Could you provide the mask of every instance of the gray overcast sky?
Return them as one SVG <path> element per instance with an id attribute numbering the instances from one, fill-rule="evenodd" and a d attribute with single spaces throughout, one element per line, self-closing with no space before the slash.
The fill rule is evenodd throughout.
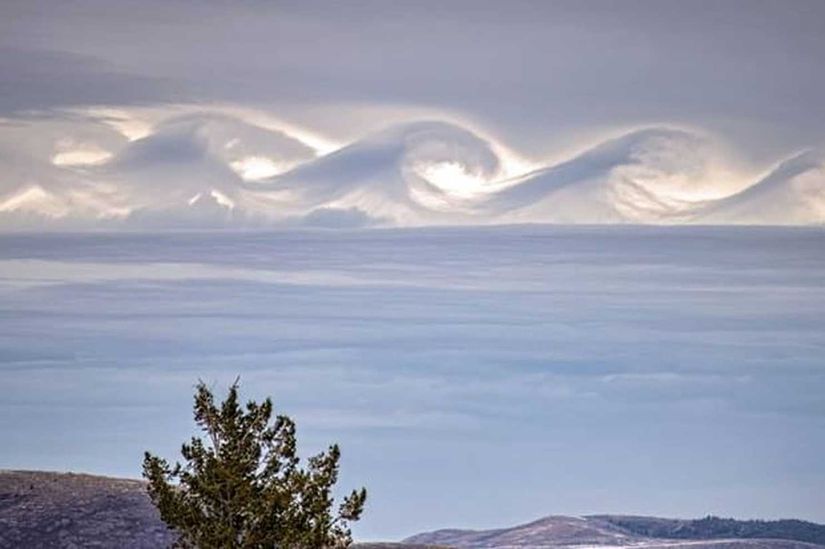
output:
<path id="1" fill-rule="evenodd" d="M 267 108 L 285 118 L 346 139 L 419 108 L 450 113 L 482 125 L 529 155 L 544 155 L 606 128 L 653 123 L 678 123 L 698 126 L 723 134 L 754 160 L 764 156 L 774 160 L 798 148 L 821 145 L 825 137 L 825 3 L 820 1 L 562 2 L 199 2 L 177 1 L 106 1 L 4 2 L 0 10 L 0 111 L 5 112 L 89 104 L 151 104 L 165 102 L 216 101 Z"/>

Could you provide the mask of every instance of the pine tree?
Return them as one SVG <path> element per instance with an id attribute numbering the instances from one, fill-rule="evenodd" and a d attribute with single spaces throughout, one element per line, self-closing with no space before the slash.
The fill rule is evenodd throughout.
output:
<path id="1" fill-rule="evenodd" d="M 302 468 L 297 453 L 295 423 L 288 417 L 280 414 L 272 421 L 273 405 L 268 397 L 261 405 L 251 400 L 243 408 L 238 401 L 238 380 L 230 388 L 226 400 L 216 407 L 212 393 L 202 381 L 197 385 L 194 407 L 195 421 L 205 434 L 205 441 L 195 436 L 180 450 L 186 464 L 177 463 L 173 466 L 164 459 L 145 453 L 143 472 L 148 481 L 148 491 L 164 522 L 180 535 L 175 547 L 207 549 L 286 548 L 305 549 L 346 547 L 352 543 L 349 523 L 360 518 L 366 498 L 366 489 L 354 490 L 334 512 L 333 488 L 337 480 L 340 452 L 337 444 L 309 459 L 306 468 Z"/>

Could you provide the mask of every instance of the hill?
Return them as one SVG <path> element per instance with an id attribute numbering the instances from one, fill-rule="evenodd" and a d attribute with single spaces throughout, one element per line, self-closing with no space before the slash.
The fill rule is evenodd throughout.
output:
<path id="1" fill-rule="evenodd" d="M 144 481 L 112 478 L 84 474 L 25 471 L 0 471 L 0 549 L 80 548 L 85 547 L 120 549 L 153 549 L 170 546 L 175 536 L 161 521 L 159 515 L 146 494 Z M 356 549 L 437 549 L 429 544 L 365 543 L 356 545 Z"/>
<path id="2" fill-rule="evenodd" d="M 173 540 L 173 534 L 165 527 L 147 496 L 142 481 L 117 479 L 82 474 L 14 471 L 1 471 L 0 476 L 0 548 L 23 548 L 86 547 L 94 544 L 98 547 L 156 548 L 169 545 Z"/>
<path id="3" fill-rule="evenodd" d="M 825 526 L 799 520 L 767 521 L 743 521 L 711 517 L 695 520 L 666 519 L 651 517 L 598 515 L 582 517 L 551 516 L 513 527 L 493 530 L 465 530 L 449 529 L 420 534 L 408 538 L 405 542 L 438 544 L 456 547 L 491 548 L 512 548 L 589 547 L 593 546 L 654 549 L 674 548 L 705 549 L 811 549 L 823 547 Z"/>
<path id="4" fill-rule="evenodd" d="M 687 520 L 632 516 L 605 516 L 588 517 L 594 519 L 601 519 L 638 535 L 657 538 L 688 539 L 742 538 L 747 539 L 779 539 L 799 541 L 825 545 L 825 525 L 798 520 L 776 520 L 772 521 L 756 520 L 739 520 L 710 516 L 700 519 Z"/>
<path id="5" fill-rule="evenodd" d="M 140 480 L 118 479 L 83 474 L 25 471 L 0 471 L 0 549 L 78 547 L 144 549 L 170 546 L 175 535 L 163 524 L 145 492 L 145 484 Z M 451 529 L 418 534 L 398 543 L 355 543 L 355 549 L 431 549 L 451 547 L 496 548 L 592 548 L 596 546 L 609 548 L 670 549 L 823 549 L 825 545 L 825 526 L 798 520 L 762 521 L 756 520 L 744 521 L 714 517 L 692 520 L 613 515 L 596 515 L 584 517 L 551 516 L 510 528 L 480 531 Z"/>

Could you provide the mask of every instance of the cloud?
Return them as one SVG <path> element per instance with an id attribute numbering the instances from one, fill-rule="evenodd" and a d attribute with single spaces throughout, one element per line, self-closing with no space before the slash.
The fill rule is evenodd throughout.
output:
<path id="1" fill-rule="evenodd" d="M 418 224 L 448 219 L 453 200 L 449 193 L 427 178 L 427 169 L 444 165 L 457 165 L 462 172 L 486 179 L 493 179 L 499 173 L 499 160 L 487 142 L 466 129 L 434 120 L 398 125 L 370 135 L 327 155 L 274 178 L 267 184 L 246 185 L 258 192 L 271 192 L 287 196 L 293 208 L 313 210 L 320 207 L 340 209 L 357 209 L 375 218 L 385 218 L 395 224 Z M 483 189 L 470 189 L 478 193 Z M 442 210 L 448 215 L 439 215 Z"/>
<path id="2" fill-rule="evenodd" d="M 702 157 L 702 142 L 699 137 L 683 130 L 664 128 L 650 128 L 629 133 L 621 137 L 605 141 L 565 162 L 531 172 L 519 178 L 510 186 L 492 196 L 485 208 L 492 212 L 507 213 L 515 220 L 523 221 L 580 223 L 653 222 L 670 219 L 678 222 L 679 210 L 679 185 L 688 187 L 688 192 L 706 178 L 706 164 L 709 159 Z"/>
<path id="3" fill-rule="evenodd" d="M 318 129 L 339 129 L 348 139 L 384 123 L 380 113 L 389 108 L 431 109 L 461 115 L 491 129 L 531 157 L 563 150 L 606 129 L 661 123 L 703 126 L 745 148 L 751 161 L 768 163 L 786 151 L 822 144 L 824 121 L 819 104 L 825 85 L 819 54 L 825 47 L 819 23 L 824 15 L 821 1 L 802 0 L 789 9 L 781 2 L 763 2 L 756 9 L 739 0 L 720 5 L 705 2 L 700 10 L 671 1 L 656 6 L 634 0 L 619 8 L 606 1 L 585 8 L 568 4 L 476 2 L 426 3 L 391 8 L 369 0 L 344 7 L 316 3 L 180 4 L 147 0 L 139 16 L 131 6 L 113 6 L 100 0 L 30 3 L 13 1 L 2 3 L 3 45 L 23 53 L 6 56 L 4 77 L 16 87 L 2 96 L 14 108 L 46 108 L 69 104 L 133 104 L 137 102 L 219 102 L 267 108 L 286 119 L 305 122 Z M 47 78 L 53 71 L 62 86 Z M 351 117 L 350 107 L 362 114 Z"/>
<path id="4" fill-rule="evenodd" d="M 698 213 L 702 221 L 710 223 L 769 224 L 793 224 L 793 220 L 805 219 L 825 221 L 825 156 L 815 151 L 806 151 L 783 161 L 768 174 L 752 186 L 734 195 L 709 204 Z"/>
<path id="5" fill-rule="evenodd" d="M 607 227 L 512 226 L 339 231 L 298 230 L 0 235 L 0 306 L 13 314 L 0 314 L 0 363 L 5 391 L 0 392 L 0 428 L 7 466 L 82 468 L 131 476 L 140 474 L 135 458 L 148 447 L 172 456 L 190 432 L 192 382 L 200 377 L 221 390 L 240 373 L 245 398 L 274 397 L 278 409 L 297 418 L 305 451 L 335 440 L 343 444 L 346 473 L 360 477 L 379 501 L 394 501 L 401 481 L 405 496 L 398 506 L 375 507 L 368 527 L 378 536 L 396 537 L 430 523 L 492 520 L 500 510 L 466 505 L 468 491 L 490 491 L 527 516 L 540 507 L 548 512 L 584 513 L 600 510 L 607 491 L 615 508 L 659 513 L 669 500 L 672 514 L 700 515 L 719 485 L 753 487 L 746 494 L 730 488 L 727 512 L 745 515 L 802 512 L 815 500 L 801 500 L 793 482 L 821 484 L 823 389 L 823 234 L 815 229 L 708 227 Z M 433 486 L 439 486 L 449 521 L 431 508 Z M 47 452 L 57 438 L 63 452 Z M 764 481 L 785 478 L 789 486 Z"/>
<path id="6" fill-rule="evenodd" d="M 815 152 L 785 161 L 774 174 L 753 184 L 717 146 L 718 139 L 701 132 L 665 126 L 646 127 L 601 139 L 565 159 L 545 164 L 536 161 L 526 172 L 514 175 L 511 148 L 489 134 L 484 136 L 458 124 L 435 120 L 400 123 L 369 134 L 325 153 L 305 143 L 302 130 L 247 112 L 230 113 L 232 109 L 176 106 L 171 114 L 153 113 L 151 124 L 121 113 L 114 126 L 110 112 L 65 113 L 65 120 L 19 119 L 0 135 L 0 162 L 6 168 L 0 183 L 0 222 L 6 229 L 231 227 L 244 228 L 295 225 L 332 227 L 455 225 L 527 223 L 658 223 L 819 224 L 824 222 L 822 160 Z M 117 124 L 146 124 L 140 136 L 123 134 Z"/>
<path id="7" fill-rule="evenodd" d="M 737 192 L 797 150 L 825 146 L 821 102 L 825 87 L 818 54 L 825 46 L 817 22 L 823 18 L 821 2 L 802 0 L 791 9 L 770 1 L 753 10 L 738 1 L 697 10 L 672 1 L 659 6 L 633 1 L 619 9 L 606 1 L 587 8 L 564 4 L 473 2 L 409 5 L 400 10 L 367 0 L 346 7 L 313 3 L 181 4 L 147 0 L 140 11 L 95 0 L 33 3 L 11 0 L 0 8 L 0 161 L 7 175 L 0 182 L 4 228 L 54 228 L 111 226 L 135 213 L 132 228 L 148 210 L 161 210 L 172 225 L 193 196 L 225 195 L 236 205 L 229 221 L 219 207 L 203 214 L 201 225 L 246 226 L 298 223 L 313 211 L 357 209 L 384 224 L 404 225 L 503 222 L 684 222 L 701 214 L 681 202 L 720 199 Z M 435 153 L 439 138 L 426 137 L 431 156 L 414 165 L 384 149 L 385 158 L 366 158 L 365 148 L 387 127 L 408 127 L 422 118 L 454 126 L 449 147 Z M 503 212 L 467 199 L 531 170 L 546 180 L 590 178 L 544 197 L 546 203 L 512 207 Z M 113 166 L 127 139 L 150 138 L 180 160 L 168 173 L 153 168 L 150 194 Z M 750 223 L 821 223 L 820 207 L 807 204 L 767 218 L 729 213 L 705 218 Z M 365 162 L 360 171 L 348 166 L 337 190 L 312 173 L 343 158 L 330 154 L 343 147 Z M 59 143 L 16 145 L 25 125 L 35 125 L 59 123 L 65 125 Z M 272 193 L 250 185 L 270 178 L 288 191 Z M 104 125 L 121 133 L 120 137 L 102 138 Z M 183 156 L 206 153 L 183 168 Z M 620 136 L 643 128 L 660 133 Z M 31 199 L 45 194 L 43 211 Z M 503 204 L 518 194 L 514 191 L 499 196 Z M 514 155 L 528 160 L 515 171 Z"/>
<path id="8" fill-rule="evenodd" d="M 322 207 L 312 211 L 302 218 L 302 223 L 307 226 L 314 227 L 331 228 L 358 228 L 368 226 L 381 221 L 373 219 L 367 214 L 361 210 L 355 207 L 347 208 L 336 208 Z"/>
<path id="9" fill-rule="evenodd" d="M 105 60 L 95 56 L 78 54 L 65 51 L 14 48 L 0 45 L 0 115 L 13 116 L 33 111 L 50 111 L 71 106 L 111 104 L 116 105 L 135 105 L 173 102 L 178 96 L 171 81 L 120 70 Z"/>

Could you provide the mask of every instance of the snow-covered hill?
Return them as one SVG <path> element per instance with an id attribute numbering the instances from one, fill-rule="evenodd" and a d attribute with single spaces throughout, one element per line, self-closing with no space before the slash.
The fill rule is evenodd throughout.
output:
<path id="1" fill-rule="evenodd" d="M 685 528 L 696 523 L 703 523 L 709 519 L 689 520 L 663 519 L 652 517 L 627 517 L 605 515 L 584 517 L 550 516 L 528 523 L 506 528 L 491 530 L 463 530 L 451 529 L 419 534 L 406 539 L 406 543 L 437 544 L 453 547 L 510 549 L 521 548 L 539 548 L 592 549 L 596 548 L 681 549 L 821 549 L 823 545 L 800 540 L 797 534 L 811 532 L 820 536 L 825 526 L 801 521 L 789 521 L 802 525 L 798 532 L 790 532 L 786 535 L 761 537 L 748 534 L 747 528 L 742 528 L 743 535 L 728 535 L 700 529 L 690 530 Z M 665 526 L 646 532 L 641 532 L 633 526 L 648 526 L 653 523 Z M 757 521 L 767 530 L 783 521 Z M 738 521 L 727 519 L 735 526 L 747 525 L 754 521 Z M 683 527 L 681 531 L 672 525 Z"/>

